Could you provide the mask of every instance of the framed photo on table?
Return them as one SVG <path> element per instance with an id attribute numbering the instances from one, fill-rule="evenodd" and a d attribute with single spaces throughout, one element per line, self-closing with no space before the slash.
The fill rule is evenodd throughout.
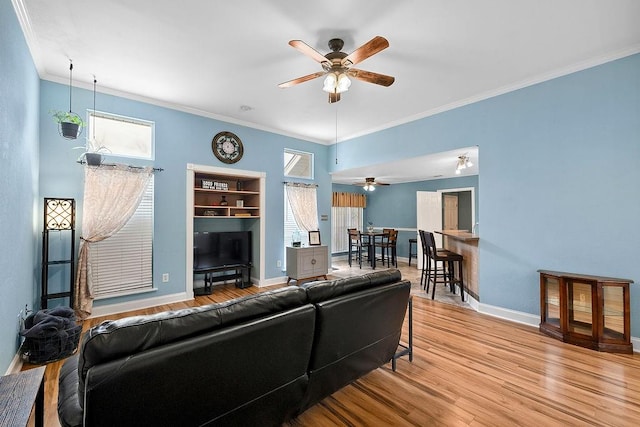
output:
<path id="1" fill-rule="evenodd" d="M 316 246 L 321 245 L 320 231 L 309 231 L 309 245 L 312 246 Z"/>

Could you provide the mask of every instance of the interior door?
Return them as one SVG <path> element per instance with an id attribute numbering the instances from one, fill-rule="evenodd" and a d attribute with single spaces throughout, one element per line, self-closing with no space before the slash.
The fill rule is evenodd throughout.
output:
<path id="1" fill-rule="evenodd" d="M 444 209 L 443 212 L 443 230 L 459 230 L 458 217 L 459 213 L 458 208 L 458 194 L 446 194 L 446 192 L 443 196 Z"/>
<path id="2" fill-rule="evenodd" d="M 441 194 L 437 192 L 416 191 L 417 199 L 417 212 L 416 216 L 417 222 L 417 230 L 431 231 L 442 230 L 442 199 Z M 418 256 L 416 265 L 418 269 L 422 269 L 422 247 L 419 233 L 417 233 L 417 238 Z M 435 238 L 437 247 L 442 247 L 442 236 L 435 233 Z"/>

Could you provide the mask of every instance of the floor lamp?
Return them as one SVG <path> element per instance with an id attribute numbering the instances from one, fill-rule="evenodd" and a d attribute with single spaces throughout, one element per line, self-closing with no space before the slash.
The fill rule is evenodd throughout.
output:
<path id="1" fill-rule="evenodd" d="M 56 299 L 69 297 L 69 306 L 73 308 L 74 269 L 75 271 L 75 200 L 67 198 L 44 198 L 44 215 L 42 257 L 42 273 L 41 284 L 42 288 L 41 299 L 41 309 L 47 309 L 49 299 Z M 49 239 L 51 231 L 66 232 L 70 232 L 70 245 L 69 258 L 58 260 L 49 260 Z M 49 275 L 49 265 L 69 265 L 69 287 L 68 291 L 53 293 L 49 293 L 48 281 Z"/>

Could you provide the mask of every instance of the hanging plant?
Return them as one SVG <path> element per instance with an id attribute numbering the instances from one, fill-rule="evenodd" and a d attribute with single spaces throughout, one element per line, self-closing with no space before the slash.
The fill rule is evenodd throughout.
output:
<path id="1" fill-rule="evenodd" d="M 69 76 L 70 74 L 69 85 L 69 111 L 52 111 L 50 112 L 58 124 L 59 134 L 65 138 L 70 139 L 76 139 L 81 133 L 84 126 L 84 122 L 77 114 L 72 112 L 72 75 L 73 65 L 70 59 Z"/>
<path id="2" fill-rule="evenodd" d="M 49 111 L 58 124 L 58 129 L 61 136 L 68 139 L 76 139 L 80 135 L 85 124 L 84 122 L 76 113 L 64 111 Z"/>

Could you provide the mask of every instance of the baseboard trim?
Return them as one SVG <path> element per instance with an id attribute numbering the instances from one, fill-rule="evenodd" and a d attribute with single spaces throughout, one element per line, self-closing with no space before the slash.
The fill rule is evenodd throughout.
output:
<path id="1" fill-rule="evenodd" d="M 478 312 L 502 319 L 538 328 L 540 323 L 540 316 L 495 306 L 479 303 L 471 298 L 469 298 L 470 304 Z M 631 337 L 631 342 L 635 353 L 640 352 L 640 338 L 635 337 Z M 472 305 L 471 301 L 477 303 Z"/>
<path id="2" fill-rule="evenodd" d="M 19 350 L 18 352 L 14 357 L 9 365 L 7 370 L 4 375 L 8 375 L 17 373 L 21 371 L 23 365 L 23 361 Z"/>
<path id="3" fill-rule="evenodd" d="M 98 306 L 94 306 L 90 318 L 122 313 L 124 312 L 136 310 L 153 307 L 160 305 L 168 304 L 194 299 L 185 292 L 133 301 L 115 304 Z"/>
<path id="4" fill-rule="evenodd" d="M 286 283 L 288 278 L 287 276 L 282 276 L 278 277 L 267 279 L 261 281 L 256 285 L 259 287 L 265 287 Z"/>

